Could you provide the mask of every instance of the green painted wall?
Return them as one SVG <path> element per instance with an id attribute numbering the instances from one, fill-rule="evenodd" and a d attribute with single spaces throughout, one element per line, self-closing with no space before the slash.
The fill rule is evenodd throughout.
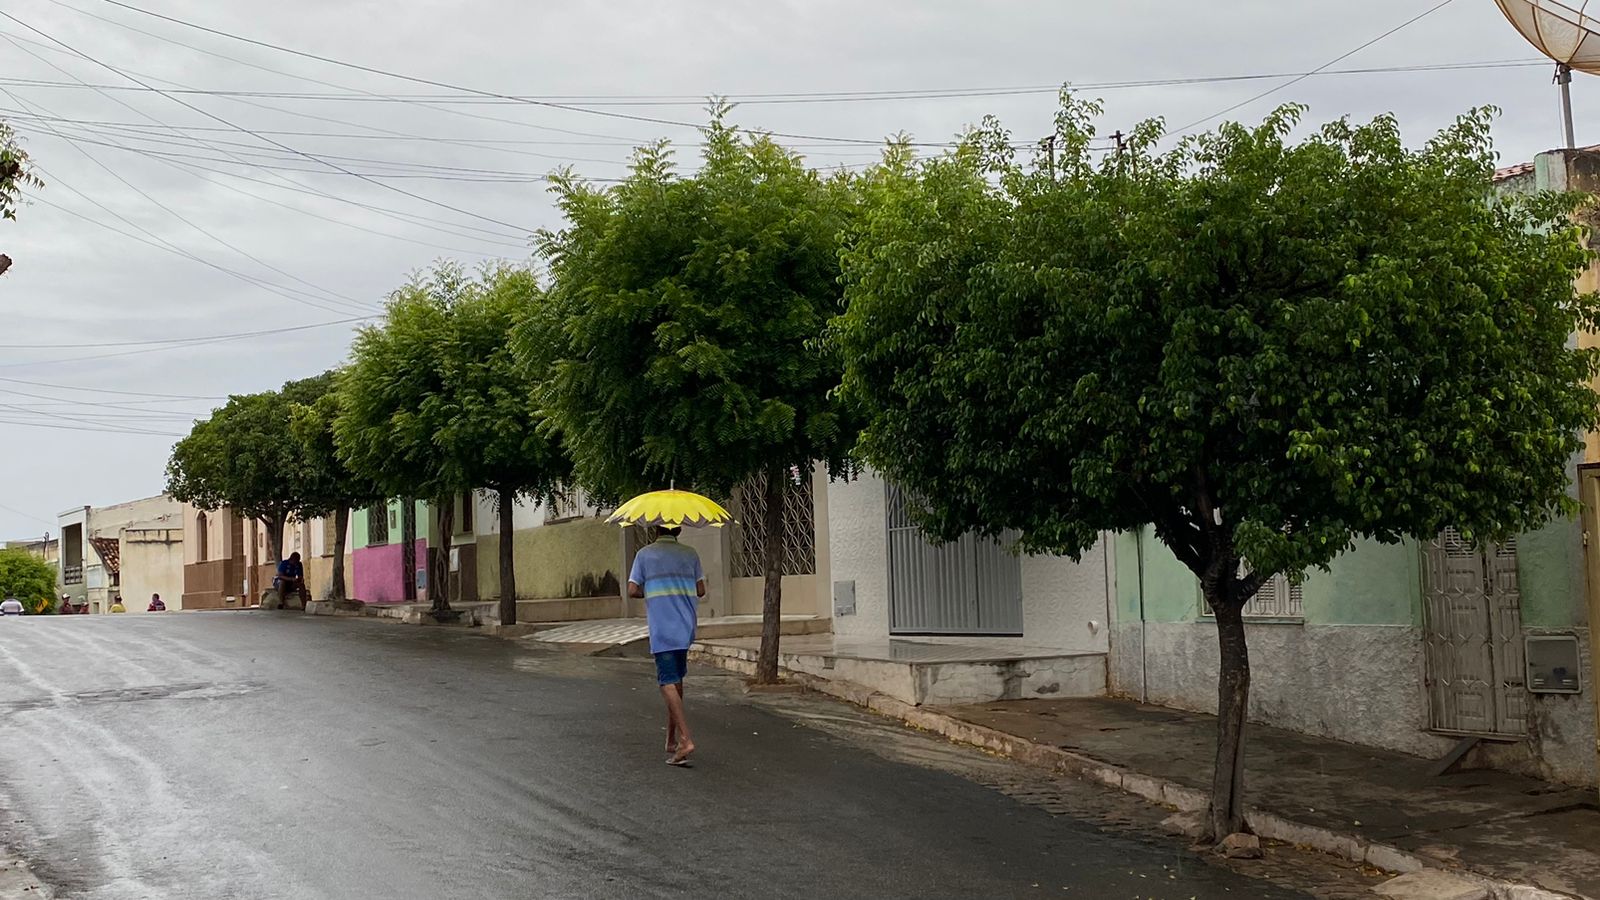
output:
<path id="1" fill-rule="evenodd" d="M 1143 588 L 1143 617 L 1148 622 L 1187 622 L 1197 618 L 1201 605 L 1198 579 L 1154 537 L 1153 529 L 1147 528 L 1138 533 L 1127 532 L 1117 535 L 1115 549 L 1117 568 L 1117 605 L 1120 621 L 1138 621 L 1140 617 L 1140 588 Z"/>
<path id="2" fill-rule="evenodd" d="M 1391 545 L 1360 540 L 1354 548 L 1332 561 L 1328 572 L 1312 570 L 1302 588 L 1306 623 L 1313 624 L 1418 625 L 1421 617 L 1421 559 L 1418 544 L 1408 541 Z"/>
<path id="3" fill-rule="evenodd" d="M 623 578 L 620 529 L 597 518 L 580 518 L 548 525 L 517 530 L 513 534 L 513 551 L 518 596 L 523 599 L 577 598 L 595 596 L 618 596 Z M 479 535 L 477 558 L 479 596 L 484 599 L 499 598 L 499 534 Z"/>
<path id="4" fill-rule="evenodd" d="M 1587 621 L 1583 591 L 1582 554 L 1579 526 L 1572 519 L 1559 519 L 1536 531 L 1524 534 L 1518 538 L 1518 578 L 1521 595 L 1522 618 L 1524 625 L 1540 627 L 1565 627 L 1586 625 Z"/>
<path id="5" fill-rule="evenodd" d="M 1420 626 L 1422 618 L 1422 561 L 1420 544 L 1409 540 L 1391 546 L 1364 540 L 1332 562 L 1328 572 L 1312 571 L 1303 585 L 1304 621 L 1308 624 L 1379 625 Z M 1562 520 L 1518 538 L 1518 560 L 1523 624 L 1536 627 L 1567 627 L 1585 624 L 1581 550 L 1574 521 Z M 1126 533 L 1116 535 L 1117 583 L 1116 603 L 1119 621 L 1139 621 L 1142 551 L 1143 617 L 1153 623 L 1189 622 L 1201 616 L 1198 580 L 1147 530 L 1141 535 Z"/>
<path id="6" fill-rule="evenodd" d="M 368 513 L 366 508 L 352 510 L 352 550 L 370 546 L 368 530 Z M 429 505 L 424 501 L 414 501 L 417 520 L 417 538 L 428 538 L 430 528 Z M 390 500 L 387 505 L 387 509 L 394 514 L 393 519 L 394 525 L 390 528 L 389 540 L 385 543 L 394 543 L 399 540 L 400 530 L 400 523 L 399 511 L 401 507 L 401 500 Z"/>

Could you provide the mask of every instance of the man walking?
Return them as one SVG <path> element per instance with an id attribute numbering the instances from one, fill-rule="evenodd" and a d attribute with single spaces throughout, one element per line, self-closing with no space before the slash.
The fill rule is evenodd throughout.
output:
<path id="1" fill-rule="evenodd" d="M 629 578 L 629 597 L 645 599 L 651 651 L 655 658 L 659 686 L 667 711 L 667 764 L 685 767 L 696 746 L 691 739 L 684 712 L 683 681 L 686 674 L 688 649 L 694 640 L 697 619 L 696 602 L 707 590 L 700 558 L 693 549 L 679 543 L 680 527 L 660 528 L 656 541 L 638 551 Z"/>

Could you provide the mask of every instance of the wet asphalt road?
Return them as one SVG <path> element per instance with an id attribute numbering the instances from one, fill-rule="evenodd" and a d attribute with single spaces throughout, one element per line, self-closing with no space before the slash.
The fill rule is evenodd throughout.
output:
<path id="1" fill-rule="evenodd" d="M 663 765 L 660 704 L 646 660 L 578 660 L 460 631 L 258 612 L 0 620 L 0 844 L 25 859 L 66 898 L 268 898 L 781 897 L 1294 897 L 1224 870 L 1191 865 L 1172 881 L 1173 850 L 1043 812 L 954 775 L 889 760 L 752 704 L 731 690 L 689 687 L 690 713 L 701 752 L 692 771 Z"/>

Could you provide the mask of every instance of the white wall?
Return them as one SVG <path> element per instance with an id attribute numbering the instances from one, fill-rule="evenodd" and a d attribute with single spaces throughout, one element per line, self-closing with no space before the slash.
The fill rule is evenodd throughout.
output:
<path id="1" fill-rule="evenodd" d="M 889 606 L 888 602 L 885 485 L 875 472 L 867 471 L 853 481 L 832 481 L 826 486 L 830 584 L 825 589 L 831 605 L 833 601 L 833 585 L 842 581 L 853 581 L 855 586 L 855 613 L 850 615 L 833 615 L 834 635 L 848 638 L 879 639 L 888 637 Z"/>
<path id="2" fill-rule="evenodd" d="M 1059 556 L 1024 556 L 1021 561 L 1024 636 L 1016 638 L 966 636 L 920 637 L 916 640 L 1000 647 L 1023 647 L 1072 651 L 1104 652 L 1108 649 L 1107 624 L 1109 591 L 1106 541 L 1102 540 L 1078 562 Z M 884 482 L 874 473 L 868 472 L 852 482 L 830 482 L 826 491 L 830 582 L 855 581 L 855 615 L 834 616 L 833 629 L 837 636 L 858 639 L 886 639 L 889 635 L 886 514 Z M 830 599 L 833 591 L 831 582 L 827 589 Z"/>

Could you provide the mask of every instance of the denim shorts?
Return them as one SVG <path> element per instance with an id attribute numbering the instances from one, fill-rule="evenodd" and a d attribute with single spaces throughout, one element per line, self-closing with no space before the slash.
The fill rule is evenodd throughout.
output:
<path id="1" fill-rule="evenodd" d="M 688 652 L 686 649 L 660 652 L 654 654 L 657 672 L 658 684 L 662 686 L 681 683 L 687 673 Z"/>

